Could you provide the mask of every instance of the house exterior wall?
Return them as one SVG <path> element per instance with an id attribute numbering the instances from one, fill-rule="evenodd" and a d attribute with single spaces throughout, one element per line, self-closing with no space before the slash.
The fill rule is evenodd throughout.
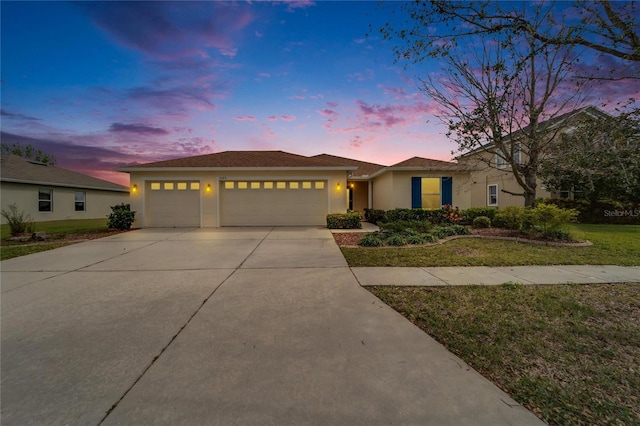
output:
<path id="1" fill-rule="evenodd" d="M 270 180 L 327 180 L 329 213 L 343 213 L 347 211 L 348 202 L 347 195 L 347 171 L 304 170 L 286 171 L 188 171 L 169 171 L 130 172 L 130 182 L 132 187 L 136 186 L 137 190 L 130 193 L 130 203 L 133 210 L 140 212 L 136 216 L 135 227 L 146 227 L 148 223 L 148 212 L 146 208 L 148 194 L 145 193 L 148 182 L 177 181 L 200 181 L 201 227 L 220 227 L 220 183 L 226 180 L 255 180 L 259 181 Z"/>
<path id="2" fill-rule="evenodd" d="M 375 178 L 372 183 L 373 187 L 373 196 L 372 205 L 374 209 L 389 210 L 395 208 L 395 203 L 393 185 L 393 173 L 385 173 Z"/>
<path id="3" fill-rule="evenodd" d="M 36 222 L 59 220 L 86 219 L 95 219 L 104 218 L 106 223 L 107 217 L 111 212 L 110 206 L 122 203 L 127 203 L 129 199 L 129 194 L 125 192 L 64 187 L 7 182 L 0 182 L 1 201 L 2 209 L 7 210 L 11 204 L 15 203 L 19 211 L 23 211 L 27 214 Z M 38 189 L 49 189 L 53 191 L 52 212 L 38 212 Z M 75 211 L 75 192 L 85 192 L 85 211 Z M 3 216 L 1 223 L 5 225 L 6 221 Z"/>
<path id="4" fill-rule="evenodd" d="M 436 178 L 447 177 L 453 177 L 452 198 L 453 206 L 461 209 L 465 209 L 471 207 L 471 189 L 468 184 L 470 179 L 469 172 L 437 171 L 430 172 L 420 171 L 390 171 L 376 178 L 373 185 L 374 191 L 373 208 L 387 210 L 398 208 L 412 208 L 411 177 L 432 177 Z"/>
<path id="5" fill-rule="evenodd" d="M 524 206 L 524 197 L 509 194 L 501 191 L 504 190 L 517 193 L 524 191 L 517 182 L 509 166 L 503 169 L 499 169 L 491 167 L 486 163 L 486 159 L 494 156 L 489 153 L 483 152 L 460 159 L 460 163 L 473 166 L 479 169 L 471 172 L 470 178 L 466 184 L 464 190 L 470 192 L 471 196 L 471 206 L 478 207 L 484 207 L 488 206 L 488 187 L 491 185 L 497 185 L 498 200 L 497 207 L 502 208 L 510 206 Z M 538 178 L 537 183 L 536 196 L 539 198 L 547 198 L 553 195 L 544 188 L 542 181 Z"/>

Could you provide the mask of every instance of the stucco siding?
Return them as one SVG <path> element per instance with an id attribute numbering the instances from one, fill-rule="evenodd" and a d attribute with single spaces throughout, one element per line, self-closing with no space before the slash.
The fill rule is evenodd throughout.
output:
<path id="1" fill-rule="evenodd" d="M 40 222 L 56 220 L 93 219 L 104 218 L 105 222 L 108 215 L 111 211 L 110 206 L 128 202 L 129 198 L 127 192 L 104 191 L 98 190 L 18 183 L 6 182 L 0 182 L 1 201 L 2 209 L 7 210 L 10 205 L 15 203 L 19 211 L 25 212 L 36 222 Z M 39 189 L 52 189 L 52 212 L 38 212 L 38 193 Z M 75 192 L 85 192 L 85 211 L 75 211 Z M 2 223 L 7 223 L 3 216 Z"/>

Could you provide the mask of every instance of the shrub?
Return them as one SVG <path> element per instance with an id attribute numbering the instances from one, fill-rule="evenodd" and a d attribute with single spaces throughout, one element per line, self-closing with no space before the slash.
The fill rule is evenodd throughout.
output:
<path id="1" fill-rule="evenodd" d="M 125 230 L 130 229 L 135 219 L 135 211 L 131 211 L 130 204 L 121 203 L 123 204 L 111 206 L 112 213 L 108 215 L 108 220 L 107 224 L 108 228 L 121 230 Z"/>
<path id="2" fill-rule="evenodd" d="M 22 211 L 19 212 L 15 203 L 8 206 L 9 211 L 2 209 L 0 214 L 6 219 L 10 229 L 11 235 L 14 236 L 26 233 L 32 233 L 35 229 L 35 225 L 30 216 Z"/>
<path id="3" fill-rule="evenodd" d="M 424 240 L 425 243 L 432 243 L 437 242 L 438 238 L 434 235 L 430 233 L 424 233 L 426 234 L 422 234 L 421 236 Z"/>
<path id="4" fill-rule="evenodd" d="M 428 231 L 432 228 L 432 224 L 426 220 L 399 220 L 399 221 L 383 223 L 379 223 L 380 228 L 386 231 L 391 232 L 400 232 L 407 233 L 414 232 L 423 233 Z"/>
<path id="5" fill-rule="evenodd" d="M 382 222 L 387 220 L 386 217 L 386 212 L 383 210 L 377 209 L 373 209 L 365 208 L 364 211 L 364 216 L 366 221 L 370 223 L 377 224 L 378 222 Z"/>
<path id="6" fill-rule="evenodd" d="M 375 232 L 377 233 L 373 233 L 367 234 L 361 238 L 358 244 L 361 246 L 368 247 L 379 247 L 384 245 L 384 242 L 381 237 L 379 233 Z"/>
<path id="7" fill-rule="evenodd" d="M 544 234 L 552 233 L 559 230 L 562 226 L 575 220 L 578 214 L 577 210 L 569 209 L 563 209 L 554 205 L 541 203 L 534 208 L 530 210 L 530 216 L 533 228 L 539 230 Z"/>
<path id="8" fill-rule="evenodd" d="M 489 217 L 485 216 L 478 216 L 473 219 L 472 226 L 475 228 L 490 228 L 491 226 L 491 220 Z"/>
<path id="9" fill-rule="evenodd" d="M 327 228 L 332 229 L 359 229 L 362 227 L 361 223 L 362 215 L 358 212 L 350 212 L 352 213 L 338 214 L 328 214 L 326 218 L 327 224 Z"/>
<path id="10" fill-rule="evenodd" d="M 537 203 L 552 204 L 565 209 L 573 209 L 578 211 L 577 221 L 581 223 L 605 223 L 628 224 L 640 224 L 640 202 L 632 203 L 623 203 L 616 201 L 605 200 L 591 201 L 582 199 L 578 200 L 560 199 L 539 199 Z"/>
<path id="11" fill-rule="evenodd" d="M 513 206 L 509 206 L 497 212 L 495 215 L 494 225 L 496 226 L 505 227 L 509 229 L 520 231 L 524 229 L 527 222 L 527 210 L 523 207 Z"/>
<path id="12" fill-rule="evenodd" d="M 402 208 L 395 209 L 386 211 L 386 220 L 389 222 L 404 221 L 423 220 L 427 220 L 428 212 L 427 210 Z"/>
<path id="13" fill-rule="evenodd" d="M 497 212 L 497 208 L 493 207 L 472 207 L 463 211 L 462 210 L 463 222 L 467 224 L 472 224 L 476 217 L 488 217 L 492 222 Z"/>
<path id="14" fill-rule="evenodd" d="M 427 234 L 417 233 L 419 234 L 413 234 L 406 237 L 406 241 L 408 244 L 415 245 L 419 245 L 424 244 L 428 242 L 426 237 L 425 239 L 425 235 L 429 235 Z"/>
<path id="15" fill-rule="evenodd" d="M 391 234 L 385 241 L 386 244 L 392 246 L 402 246 L 407 244 L 407 241 L 403 235 L 396 233 L 395 234 Z"/>

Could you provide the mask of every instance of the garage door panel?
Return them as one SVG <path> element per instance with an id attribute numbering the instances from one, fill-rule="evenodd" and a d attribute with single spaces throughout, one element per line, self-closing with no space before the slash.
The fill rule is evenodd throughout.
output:
<path id="1" fill-rule="evenodd" d="M 222 226 L 282 226 L 321 225 L 325 224 L 328 211 L 328 195 L 325 184 L 323 189 L 302 189 L 302 182 L 297 182 L 300 189 L 291 189 L 288 180 L 286 189 L 264 189 L 263 185 L 258 189 L 238 189 L 236 184 L 233 189 L 226 189 L 222 184 L 220 189 L 221 221 Z"/>
<path id="2" fill-rule="evenodd" d="M 183 190 L 178 190 L 175 183 L 172 190 L 164 189 L 164 184 L 157 190 L 151 190 L 150 184 L 147 193 L 147 219 L 149 227 L 200 227 L 200 191 L 191 189 Z"/>

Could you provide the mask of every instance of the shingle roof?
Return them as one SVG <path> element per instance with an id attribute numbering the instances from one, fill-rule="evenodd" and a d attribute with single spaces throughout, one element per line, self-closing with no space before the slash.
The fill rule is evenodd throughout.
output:
<path id="1" fill-rule="evenodd" d="M 93 189 L 125 192 L 129 191 L 127 187 L 69 170 L 36 162 L 14 155 L 2 155 L 0 158 L 0 181 L 58 186 L 88 189 Z"/>
<path id="2" fill-rule="evenodd" d="M 146 168 L 337 168 L 343 167 L 346 170 L 351 168 L 348 165 L 340 164 L 323 159 L 298 155 L 280 151 L 225 151 L 217 153 L 155 162 L 136 165 L 120 169 L 123 171 L 131 171 L 131 169 Z"/>
<path id="3" fill-rule="evenodd" d="M 352 177 L 365 177 L 371 175 L 380 170 L 386 167 L 378 164 L 360 161 L 347 158 L 343 157 L 335 156 L 327 154 L 322 154 L 311 157 L 314 158 L 320 159 L 340 165 L 351 166 L 357 167 L 357 170 L 352 172 Z"/>
<path id="4" fill-rule="evenodd" d="M 470 166 L 451 162 L 425 158 L 416 156 L 393 165 L 388 168 L 392 170 L 396 169 L 433 170 L 451 171 L 460 170 L 471 170 Z"/>

